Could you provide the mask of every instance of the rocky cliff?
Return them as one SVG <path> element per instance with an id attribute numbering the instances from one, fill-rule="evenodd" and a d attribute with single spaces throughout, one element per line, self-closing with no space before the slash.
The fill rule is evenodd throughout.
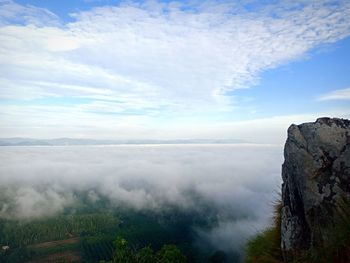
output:
<path id="1" fill-rule="evenodd" d="M 281 248 L 285 260 L 292 258 L 297 251 L 308 250 L 317 247 L 321 247 L 331 239 L 333 226 L 336 222 L 335 217 L 340 206 L 349 205 L 350 197 L 350 120 L 331 118 L 319 118 L 316 122 L 290 126 L 284 152 L 285 161 L 282 167 L 283 184 L 282 189 L 282 197 Z"/>

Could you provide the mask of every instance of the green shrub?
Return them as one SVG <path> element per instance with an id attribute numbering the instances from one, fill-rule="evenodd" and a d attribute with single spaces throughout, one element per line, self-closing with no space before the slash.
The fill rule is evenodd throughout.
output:
<path id="1" fill-rule="evenodd" d="M 276 228 L 270 228 L 260 233 L 252 239 L 247 243 L 246 252 L 246 263 L 274 263 L 281 262 L 281 256 L 280 245 L 276 239 Z"/>
<path id="2" fill-rule="evenodd" d="M 253 238 L 249 240 L 246 246 L 246 263 L 277 263 L 282 262 L 282 255 L 280 247 L 281 239 L 280 237 L 281 235 L 280 227 L 281 223 L 281 213 L 282 205 L 281 201 L 276 201 L 274 206 L 274 210 L 273 225 L 269 228 L 258 234 Z"/>
<path id="3" fill-rule="evenodd" d="M 350 203 L 344 198 L 339 198 L 335 207 L 334 213 L 330 219 L 327 227 L 325 227 L 324 232 L 328 232 L 329 240 L 324 240 L 322 246 L 317 247 L 313 247 L 308 250 L 294 251 L 294 258 L 293 263 L 350 263 Z M 280 238 L 281 234 L 280 230 L 281 220 L 281 204 L 279 201 L 275 206 L 275 212 L 273 226 L 258 234 L 247 243 L 246 248 L 246 263 L 276 263 L 283 262 L 281 249 L 280 248 Z"/>

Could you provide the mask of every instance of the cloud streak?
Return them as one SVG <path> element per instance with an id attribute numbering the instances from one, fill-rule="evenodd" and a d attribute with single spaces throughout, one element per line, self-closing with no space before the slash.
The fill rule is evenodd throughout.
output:
<path id="1" fill-rule="evenodd" d="M 340 89 L 332 91 L 326 94 L 320 96 L 318 99 L 322 101 L 333 100 L 350 100 L 350 88 L 346 88 L 344 89 Z"/>

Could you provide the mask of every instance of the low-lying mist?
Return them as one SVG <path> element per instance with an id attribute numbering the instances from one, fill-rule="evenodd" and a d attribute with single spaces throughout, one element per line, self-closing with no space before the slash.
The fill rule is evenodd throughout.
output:
<path id="1" fill-rule="evenodd" d="M 281 146 L 236 144 L 238 145 L 145 145 L 42 147 L 0 147 L 0 218 L 27 220 L 52 216 L 62 213 L 65 208 L 72 206 L 77 202 L 77 192 L 85 192 L 91 205 L 101 199 L 108 199 L 116 208 L 123 207 L 137 211 L 149 211 L 160 214 L 171 209 L 186 212 L 192 212 L 204 218 L 208 217 L 215 218 L 216 223 L 205 229 L 193 226 L 193 230 L 197 233 L 198 242 L 221 250 L 241 252 L 243 244 L 249 237 L 268 223 L 271 216 L 273 202 L 277 197 L 280 184 L 280 170 L 283 156 Z"/>

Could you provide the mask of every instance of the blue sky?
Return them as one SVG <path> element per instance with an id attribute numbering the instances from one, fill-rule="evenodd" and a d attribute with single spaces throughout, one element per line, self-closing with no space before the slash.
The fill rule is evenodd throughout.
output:
<path id="1" fill-rule="evenodd" d="M 0 0 L 0 137 L 24 137 L 47 138 L 60 137 L 118 139 L 233 138 L 262 143 L 283 143 L 288 124 L 312 121 L 321 116 L 350 118 L 350 3 L 346 1 L 147 1 L 80 0 L 72 1 L 20 1 Z"/>

